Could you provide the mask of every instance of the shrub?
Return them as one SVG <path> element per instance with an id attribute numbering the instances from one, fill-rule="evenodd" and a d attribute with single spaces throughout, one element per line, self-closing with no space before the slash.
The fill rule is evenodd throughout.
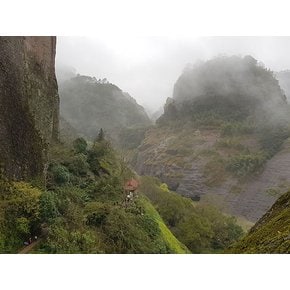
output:
<path id="1" fill-rule="evenodd" d="M 92 172 L 98 175 L 101 168 L 100 160 L 105 156 L 109 154 L 111 150 L 110 145 L 107 141 L 103 140 L 102 142 L 95 142 L 91 149 L 88 152 L 88 156 L 87 161 L 89 165 Z"/>
<path id="2" fill-rule="evenodd" d="M 123 188 L 123 184 L 118 176 L 109 176 L 107 177 L 103 177 L 99 179 L 91 189 L 89 193 L 91 199 L 95 200 L 97 199 L 102 201 L 109 200 L 113 200 L 117 201 L 121 199 L 122 199 Z"/>
<path id="3" fill-rule="evenodd" d="M 86 176 L 89 170 L 89 164 L 88 164 L 86 155 L 85 155 L 81 153 L 79 154 L 78 154 L 71 159 L 68 165 L 68 170 L 75 175 L 80 176 Z"/>
<path id="4" fill-rule="evenodd" d="M 244 150 L 245 148 L 237 139 L 231 138 L 224 138 L 220 140 L 216 143 L 216 145 L 217 147 L 222 148 L 230 148 L 238 150 Z"/>
<path id="5" fill-rule="evenodd" d="M 58 165 L 53 165 L 51 169 L 49 170 L 52 172 L 54 181 L 58 184 L 60 185 L 63 184 L 68 183 L 70 179 L 70 174 L 68 170 L 65 166 L 57 164 Z"/>
<path id="6" fill-rule="evenodd" d="M 19 234 L 22 235 L 26 236 L 29 235 L 30 231 L 30 230 L 29 220 L 28 219 L 24 217 L 21 217 L 16 219 L 16 229 Z"/>
<path id="7" fill-rule="evenodd" d="M 49 192 L 45 192 L 41 195 L 40 200 L 40 216 L 42 221 L 45 222 L 49 222 L 58 216 L 59 214 L 57 206 L 58 206 L 58 199 L 55 193 L 51 191 Z"/>
<path id="8" fill-rule="evenodd" d="M 77 154 L 78 153 L 84 153 L 82 154 L 86 153 L 87 147 L 87 143 L 85 139 L 83 138 L 77 138 L 77 139 L 73 141 L 73 147 Z"/>
<path id="9" fill-rule="evenodd" d="M 261 144 L 263 149 L 268 153 L 269 157 L 273 156 L 281 147 L 283 143 L 290 135 L 290 131 L 288 127 L 284 126 L 280 126 L 276 126 L 266 127 L 260 130 L 260 142 Z"/>
<path id="10" fill-rule="evenodd" d="M 136 215 L 126 212 L 121 208 L 114 207 L 111 211 L 107 218 L 105 223 L 102 228 L 106 238 L 107 252 L 112 253 L 167 253 L 166 247 L 161 237 L 159 227 L 156 221 L 151 217 L 146 215 Z"/>
<path id="11" fill-rule="evenodd" d="M 209 221 L 213 234 L 210 240 L 211 246 L 214 250 L 223 249 L 227 248 L 228 246 L 242 237 L 244 233 L 241 227 L 237 225 L 235 217 L 228 216 L 221 214 L 219 210 L 218 210 L 212 206 L 200 206 L 196 208 L 197 213 L 200 218 L 203 217 Z"/>
<path id="12" fill-rule="evenodd" d="M 166 183 L 162 183 L 160 186 L 160 189 L 164 191 L 169 192 L 168 185 Z"/>
<path id="13" fill-rule="evenodd" d="M 233 136 L 245 134 L 250 134 L 254 132 L 255 128 L 256 127 L 252 124 L 245 122 L 226 122 L 228 123 L 224 123 L 221 128 L 221 135 L 224 136 Z"/>
<path id="14" fill-rule="evenodd" d="M 172 227 L 179 223 L 182 218 L 183 218 L 185 213 L 192 210 L 192 206 L 190 202 L 186 199 L 182 197 L 175 193 L 160 188 L 165 186 L 161 184 L 159 180 L 154 178 L 149 177 L 145 176 L 147 177 L 142 177 L 141 185 L 139 190 L 146 195 L 152 202 L 156 207 L 159 213 L 164 220 L 166 224 Z"/>
<path id="15" fill-rule="evenodd" d="M 193 213 L 180 223 L 173 231 L 176 236 L 194 253 L 200 253 L 209 250 L 211 247 L 211 240 L 213 239 L 214 233 L 210 223 L 208 219 L 200 217 L 195 213 Z"/>
<path id="16" fill-rule="evenodd" d="M 87 204 L 85 209 L 86 217 L 86 224 L 90 226 L 94 226 L 98 227 L 105 223 L 106 218 L 108 215 L 111 209 L 111 207 L 107 204 L 106 204 L 99 202 L 91 202 Z"/>
<path id="17" fill-rule="evenodd" d="M 14 252 L 22 246 L 24 241 L 28 239 L 32 235 L 38 232 L 40 227 L 40 220 L 39 199 L 41 195 L 41 191 L 39 189 L 35 188 L 24 182 L 15 182 L 11 183 L 0 178 L 0 232 L 2 248 L 2 252 Z"/>
<path id="18" fill-rule="evenodd" d="M 181 196 L 173 192 L 161 189 L 161 183 L 158 179 L 150 177 L 142 177 L 140 190 L 150 199 L 165 222 L 177 238 L 194 253 L 209 252 L 220 251 L 225 248 L 230 244 L 241 238 L 243 231 L 241 227 L 236 224 L 236 220 L 234 218 L 223 215 L 220 211 L 210 206 L 203 206 L 196 203 L 195 204 L 189 199 Z"/>
<path id="19" fill-rule="evenodd" d="M 74 253 L 100 253 L 102 252 L 99 247 L 100 243 L 100 238 L 97 232 L 87 229 L 68 229 L 65 224 L 63 220 L 60 220 L 54 224 L 50 227 L 49 234 L 45 243 L 43 246 L 45 252 L 54 253 L 61 253 L 65 254 Z"/>
<path id="20" fill-rule="evenodd" d="M 68 206 L 68 202 L 71 202 L 78 205 L 81 205 L 86 202 L 89 201 L 88 193 L 88 189 L 86 188 L 83 189 L 77 186 L 73 185 L 64 185 L 55 189 L 55 194 L 57 198 L 56 202 L 59 211 L 62 210 L 61 214 L 62 213 L 66 210 Z"/>
<path id="21" fill-rule="evenodd" d="M 257 152 L 259 153 L 255 153 L 241 154 L 237 156 L 233 157 L 228 161 L 227 170 L 228 170 L 238 177 L 245 177 L 258 172 L 264 164 L 266 160 L 266 155 L 262 152 Z"/>

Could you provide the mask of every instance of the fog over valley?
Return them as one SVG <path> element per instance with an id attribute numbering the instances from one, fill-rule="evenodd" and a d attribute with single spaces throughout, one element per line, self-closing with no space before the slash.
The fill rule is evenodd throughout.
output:
<path id="1" fill-rule="evenodd" d="M 1 36 L 0 44 L 0 253 L 71 254 L 151 254 L 290 253 L 290 37 L 125 37 L 121 36 L 85 37 L 23 36 L 8 37 Z"/>
<path id="2" fill-rule="evenodd" d="M 58 73 L 65 67 L 74 68 L 76 73 L 83 75 L 94 76 L 98 79 L 106 78 L 112 83 L 120 87 L 123 91 L 127 92 L 141 105 L 145 108 L 150 115 L 163 107 L 167 97 L 172 97 L 174 84 L 186 66 L 199 61 L 205 61 L 219 55 L 250 55 L 270 69 L 276 72 L 289 69 L 290 65 L 289 53 L 290 49 L 290 37 L 166 37 L 102 36 L 104 37 L 58 37 L 57 43 L 56 68 Z"/>

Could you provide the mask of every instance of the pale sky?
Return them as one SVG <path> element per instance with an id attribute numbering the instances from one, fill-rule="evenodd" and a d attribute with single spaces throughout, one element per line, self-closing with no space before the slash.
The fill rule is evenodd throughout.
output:
<path id="1" fill-rule="evenodd" d="M 276 71 L 290 69 L 290 37 L 153 37 L 103 36 L 99 37 L 57 37 L 57 51 L 56 66 L 64 65 L 74 67 L 78 73 L 99 78 L 106 78 L 127 92 L 149 111 L 154 112 L 164 105 L 166 98 L 172 96 L 173 86 L 187 64 L 202 60 L 206 60 L 221 54 L 230 55 L 251 55 L 259 61 L 263 62 L 267 68 Z"/>

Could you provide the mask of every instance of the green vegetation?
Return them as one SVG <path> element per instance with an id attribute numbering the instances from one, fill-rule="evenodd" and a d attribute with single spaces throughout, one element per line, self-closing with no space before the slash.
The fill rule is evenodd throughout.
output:
<path id="1" fill-rule="evenodd" d="M 73 147 L 56 144 L 51 150 L 45 190 L 34 187 L 27 183 L 21 182 L 10 182 L 2 176 L 0 180 L 0 235 L 1 239 L 0 252 L 14 253 L 21 249 L 24 242 L 35 236 L 42 236 L 41 242 L 33 252 L 38 253 L 189 253 L 189 250 L 174 237 L 148 199 L 140 194 L 127 202 L 123 187 L 124 182 L 134 176 L 127 166 L 123 163 L 104 136 L 100 137 L 89 147 L 84 139 L 79 138 L 73 142 Z"/>
<path id="2" fill-rule="evenodd" d="M 41 215 L 40 202 L 41 190 L 34 188 L 27 183 L 23 182 L 10 182 L 2 176 L 0 178 L 0 235 L 1 239 L 0 248 L 0 253 L 7 253 L 12 252 L 23 244 L 23 240 L 27 240 L 31 236 L 40 232 L 40 224 Z"/>
<path id="3" fill-rule="evenodd" d="M 86 139 L 93 140 L 97 137 L 95 133 L 102 128 L 106 133 L 107 137 L 114 143 L 114 145 L 119 147 L 123 146 L 131 148 L 138 145 L 144 134 L 144 128 L 150 125 L 151 123 L 143 107 L 139 105 L 129 94 L 124 92 L 115 85 L 110 83 L 106 80 L 98 80 L 93 77 L 79 75 L 59 84 L 59 91 L 61 102 L 61 116 L 82 136 L 86 136 Z"/>
<path id="4" fill-rule="evenodd" d="M 67 144 L 58 143 L 49 148 L 49 162 L 45 181 L 13 182 L 0 175 L 0 253 L 12 253 L 20 250 L 24 242 L 36 235 L 42 237 L 35 253 L 221 253 L 232 244 L 237 243 L 228 251 L 237 252 L 289 252 L 289 193 L 283 196 L 241 242 L 244 233 L 235 218 L 225 215 L 214 207 L 194 202 L 169 190 L 167 185 L 152 177 L 142 177 L 138 194 L 125 192 L 124 183 L 133 177 L 137 178 L 113 149 L 109 140 L 124 150 L 134 163 L 137 159 L 137 150 L 159 152 L 143 162 L 152 168 L 161 161 L 166 169 L 173 165 L 178 171 L 168 170 L 166 178 L 172 178 L 177 186 L 185 170 L 192 171 L 192 162 L 196 160 L 196 179 L 201 175 L 206 186 L 213 187 L 221 185 L 230 175 L 240 179 L 245 179 L 260 172 L 266 161 L 279 151 L 283 143 L 290 135 L 288 110 L 283 93 L 272 73 L 261 66 L 251 57 L 218 58 L 185 70 L 175 85 L 173 99 L 167 99 L 164 115 L 159 118 L 156 127 L 152 128 L 144 109 L 129 95 L 107 81 L 79 75 L 61 84 L 60 89 L 62 114 L 68 122 L 66 126 L 71 131 L 69 136 L 86 136 L 92 143 L 80 137 Z M 243 188 L 234 184 L 230 190 L 234 194 L 240 194 Z M 267 193 L 274 196 L 280 193 L 274 188 L 269 188 Z M 157 150 L 150 150 L 157 144 Z"/>
<path id="5" fill-rule="evenodd" d="M 245 146 L 240 143 L 238 138 L 228 137 L 224 138 L 223 138 L 218 141 L 217 141 L 215 145 L 219 148 L 226 148 L 239 150 L 239 151 L 247 149 L 245 147 Z"/>
<path id="6" fill-rule="evenodd" d="M 154 217 L 156 221 L 157 221 L 161 232 L 161 236 L 162 236 L 166 243 L 166 245 L 170 252 L 177 253 L 190 253 L 190 251 L 178 240 L 176 238 L 165 224 L 164 222 L 157 211 L 148 199 L 144 196 L 143 195 L 142 200 L 142 201 L 146 210 L 146 212 L 151 215 L 150 216 Z M 163 186 L 165 185 L 164 183 Z"/>
<path id="7" fill-rule="evenodd" d="M 83 138 L 76 138 L 78 139 L 74 140 L 73 145 L 74 148 L 77 153 L 85 153 L 87 149 L 87 143 L 85 139 Z"/>
<path id="8" fill-rule="evenodd" d="M 277 197 L 281 195 L 281 188 L 271 187 L 273 188 L 268 188 L 265 192 L 265 193 L 275 197 L 276 195 Z"/>
<path id="9" fill-rule="evenodd" d="M 241 57 L 237 56 L 226 57 L 222 56 L 192 66 L 187 68 L 179 78 L 174 87 L 174 99 L 180 101 L 188 101 L 195 100 L 195 107 L 188 108 L 189 112 L 193 110 L 200 112 L 214 108 L 217 113 L 221 116 L 226 113 L 230 113 L 226 118 L 238 119 L 253 113 L 256 108 L 275 110 L 275 106 L 281 106 L 285 105 L 285 97 L 279 85 L 272 72 L 261 65 L 254 58 L 250 56 Z M 267 105 L 270 106 L 270 102 L 273 107 L 269 108 L 264 106 L 265 102 L 269 102 Z"/>
<path id="10" fill-rule="evenodd" d="M 215 146 L 223 157 L 218 160 L 213 156 L 206 161 L 205 173 L 211 175 L 205 182 L 209 185 L 216 185 L 219 178 L 214 172 L 228 170 L 236 177 L 241 178 L 248 177 L 261 171 L 266 161 L 279 151 L 283 143 L 290 135 L 290 121 L 289 107 L 286 102 L 285 96 L 272 72 L 266 69 L 250 56 L 243 57 L 233 56 L 231 57 L 220 57 L 188 67 L 179 78 L 175 84 L 173 98 L 167 100 L 163 116 L 158 119 L 157 123 L 159 128 L 178 125 L 180 133 L 176 133 L 181 137 L 176 139 L 180 141 L 177 147 L 171 146 L 171 150 L 178 149 L 178 152 L 185 152 L 188 157 L 195 146 L 193 138 L 183 138 L 185 128 L 189 137 L 192 129 L 204 131 L 209 130 L 217 130 L 220 134 Z M 247 143 L 247 139 L 250 143 L 257 142 L 256 146 L 250 148 L 242 142 Z M 193 143 L 188 146 L 188 139 Z"/>
<path id="11" fill-rule="evenodd" d="M 258 152 L 256 153 L 250 153 L 244 154 L 242 153 L 238 155 L 231 158 L 228 163 L 227 168 L 228 170 L 238 177 L 242 178 L 256 173 L 261 169 L 264 164 L 266 160 L 266 156 L 262 152 Z"/>
<path id="12" fill-rule="evenodd" d="M 150 127 L 133 127 L 129 128 L 122 128 L 118 136 L 119 141 L 117 146 L 123 149 L 131 150 L 138 147 L 141 144 L 145 137 L 145 133 L 148 129 Z"/>
<path id="13" fill-rule="evenodd" d="M 262 127 L 259 131 L 259 140 L 264 151 L 267 153 L 268 157 L 272 157 L 273 155 L 279 151 L 283 143 L 290 135 L 290 128 L 288 123 L 284 121 L 282 124 L 270 125 Z"/>
<path id="14" fill-rule="evenodd" d="M 290 253 L 290 226 L 289 222 L 290 218 L 290 192 L 287 192 L 279 198 L 269 211 L 261 218 L 244 238 L 232 246 L 226 251 L 229 253 Z"/>
<path id="15" fill-rule="evenodd" d="M 221 148 L 229 148 L 237 150 L 236 154 L 232 154 L 227 162 L 227 169 L 237 177 L 241 178 L 251 176 L 258 173 L 262 170 L 265 163 L 269 159 L 279 151 L 283 143 L 290 135 L 290 131 L 288 126 L 286 126 L 286 122 L 274 125 L 270 125 L 268 121 L 262 125 L 249 126 L 244 123 L 237 123 L 227 124 L 222 127 L 221 136 L 241 136 L 244 134 L 250 134 L 256 138 L 260 148 L 252 152 L 232 137 L 225 137 L 219 141 L 216 145 Z"/>
<path id="16" fill-rule="evenodd" d="M 224 136 L 239 136 L 245 134 L 250 134 L 254 132 L 255 128 L 255 126 L 254 125 L 249 123 L 250 122 L 236 122 L 232 121 L 234 122 L 226 122 L 222 124 L 221 129 L 221 135 Z"/>
<path id="17" fill-rule="evenodd" d="M 159 213 L 169 228 L 179 240 L 184 244 L 194 253 L 209 253 L 218 252 L 224 249 L 234 242 L 241 238 L 243 234 L 243 229 L 236 224 L 236 220 L 232 217 L 228 217 L 224 215 L 216 209 L 210 206 L 201 205 L 193 203 L 190 199 L 185 198 L 171 191 L 169 191 L 165 184 L 162 184 L 158 179 L 146 176 L 141 178 L 141 186 L 140 191 L 148 197 Z"/>

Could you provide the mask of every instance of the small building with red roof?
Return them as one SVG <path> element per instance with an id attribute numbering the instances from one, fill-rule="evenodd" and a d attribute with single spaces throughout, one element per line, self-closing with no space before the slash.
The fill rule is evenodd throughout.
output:
<path id="1" fill-rule="evenodd" d="M 125 183 L 124 187 L 125 191 L 135 192 L 139 185 L 139 182 L 135 179 L 133 178 L 125 182 Z"/>

